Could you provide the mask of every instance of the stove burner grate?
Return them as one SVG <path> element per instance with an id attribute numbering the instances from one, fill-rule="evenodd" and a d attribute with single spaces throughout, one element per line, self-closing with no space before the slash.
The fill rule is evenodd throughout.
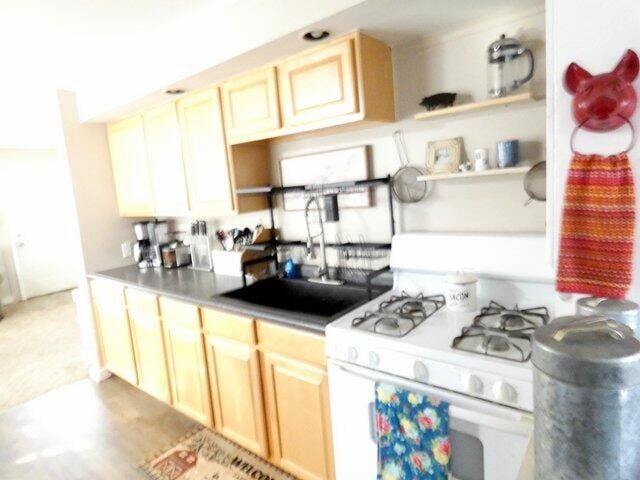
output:
<path id="1" fill-rule="evenodd" d="M 376 311 L 368 311 L 352 320 L 352 327 L 368 329 L 374 333 L 397 337 L 404 336 L 445 305 L 444 295 L 425 296 L 421 294 L 412 297 L 403 291 L 400 295 L 394 295 L 380 303 Z"/>
<path id="2" fill-rule="evenodd" d="M 481 309 L 481 313 L 475 317 L 471 325 L 463 328 L 459 336 L 455 337 L 452 343 L 452 348 L 489 356 L 521 362 L 530 360 L 532 335 L 535 329 L 548 323 L 549 315 L 546 307 L 539 307 L 524 309 L 520 309 L 516 305 L 512 310 L 505 307 L 492 300 L 488 306 Z"/>

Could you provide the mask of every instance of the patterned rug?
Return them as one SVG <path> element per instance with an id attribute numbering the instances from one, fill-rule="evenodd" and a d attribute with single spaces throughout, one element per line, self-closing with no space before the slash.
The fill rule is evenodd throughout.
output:
<path id="1" fill-rule="evenodd" d="M 204 428 L 187 436 L 176 445 L 150 461 L 144 463 L 141 468 L 149 477 L 156 480 L 297 480 L 292 476 L 285 473 L 255 455 L 207 429 Z"/>

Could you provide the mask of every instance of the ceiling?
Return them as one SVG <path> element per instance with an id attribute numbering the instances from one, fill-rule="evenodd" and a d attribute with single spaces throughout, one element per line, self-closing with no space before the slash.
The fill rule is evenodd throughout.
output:
<path id="1" fill-rule="evenodd" d="M 298 37 L 302 29 L 319 26 L 338 34 L 358 28 L 395 46 L 421 37 L 445 34 L 477 22 L 484 22 L 544 6 L 544 0 L 304 0 L 101 0 L 3 0 L 0 4 L 0 45 L 4 46 L 2 56 L 3 74 L 0 78 L 0 92 L 11 92 L 35 88 L 63 88 L 77 91 L 82 118 L 103 121 L 117 117 L 130 108 L 156 102 L 166 87 L 176 85 L 193 88 L 307 47 Z"/>

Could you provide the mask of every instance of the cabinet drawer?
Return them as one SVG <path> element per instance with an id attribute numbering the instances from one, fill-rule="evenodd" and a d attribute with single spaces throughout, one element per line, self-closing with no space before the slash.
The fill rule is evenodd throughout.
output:
<path id="1" fill-rule="evenodd" d="M 125 292 L 127 307 L 130 312 L 149 317 L 158 317 L 160 313 L 158 305 L 158 299 L 157 295 L 126 287 Z"/>
<path id="2" fill-rule="evenodd" d="M 159 301 L 161 316 L 165 323 L 170 323 L 179 325 L 187 328 L 199 330 L 201 329 L 201 324 L 199 308 L 195 305 L 163 297 L 159 297 Z"/>
<path id="3" fill-rule="evenodd" d="M 286 327 L 263 321 L 257 321 L 256 326 L 258 343 L 261 350 L 281 354 L 302 361 L 322 366 L 326 366 L 325 344 L 325 340 L 323 336 L 301 331 L 290 327 Z"/>
<path id="4" fill-rule="evenodd" d="M 204 332 L 209 335 L 235 340 L 246 344 L 253 345 L 256 343 L 255 325 L 254 319 L 206 308 L 202 308 L 202 319 Z"/>
<path id="5" fill-rule="evenodd" d="M 118 283 L 107 280 L 92 280 L 90 285 L 91 285 L 92 298 L 97 308 L 104 309 L 126 309 L 124 294 L 124 286 Z"/>

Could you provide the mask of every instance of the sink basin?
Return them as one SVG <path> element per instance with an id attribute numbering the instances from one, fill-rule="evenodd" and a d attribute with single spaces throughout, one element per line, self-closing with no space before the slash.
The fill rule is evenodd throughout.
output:
<path id="1" fill-rule="evenodd" d="M 327 323 L 332 320 L 368 301 L 366 288 L 347 285 L 330 285 L 314 283 L 301 279 L 283 279 L 274 277 L 259 281 L 249 286 L 225 293 L 216 297 L 224 304 L 239 305 L 246 305 L 271 311 L 275 310 L 284 312 L 316 317 L 317 320 L 323 319 Z"/>

